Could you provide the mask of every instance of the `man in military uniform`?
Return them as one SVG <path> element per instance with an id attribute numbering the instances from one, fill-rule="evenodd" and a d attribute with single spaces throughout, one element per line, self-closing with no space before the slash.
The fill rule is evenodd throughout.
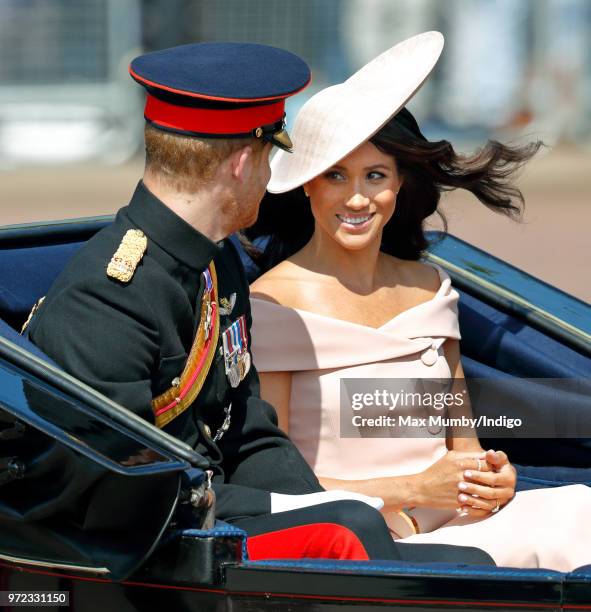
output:
<path id="1" fill-rule="evenodd" d="M 286 51 L 258 45 L 228 43 L 188 45 L 141 56 L 132 62 L 129 73 L 148 91 L 145 110 L 146 170 L 128 206 L 120 210 L 113 224 L 94 236 L 70 262 L 51 289 L 28 328 L 29 338 L 67 371 L 125 407 L 191 445 L 210 462 L 216 499 L 216 516 L 243 527 L 249 535 L 248 547 L 251 558 L 292 557 L 446 559 L 450 546 L 395 545 L 380 514 L 353 494 L 341 494 L 349 500 L 335 501 L 335 492 L 324 492 L 317 479 L 287 436 L 278 429 L 274 408 L 260 399 L 258 377 L 249 355 L 250 314 L 247 282 L 237 250 L 226 237 L 254 222 L 270 175 L 268 157 L 273 144 L 288 149 L 291 145 L 284 128 L 284 99 L 305 87 L 311 78 L 306 63 Z M 476 562 L 491 561 L 479 551 L 454 547 L 454 557 Z"/>

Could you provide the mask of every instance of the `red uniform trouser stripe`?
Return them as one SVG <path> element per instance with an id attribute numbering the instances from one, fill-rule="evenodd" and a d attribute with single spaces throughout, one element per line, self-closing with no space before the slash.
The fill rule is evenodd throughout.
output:
<path id="1" fill-rule="evenodd" d="M 316 523 L 292 527 L 249 537 L 247 541 L 248 557 L 253 560 L 270 559 L 288 559 L 311 558 L 339 559 L 354 560 L 369 560 L 369 555 L 360 540 L 353 531 L 341 525 L 330 523 Z"/>

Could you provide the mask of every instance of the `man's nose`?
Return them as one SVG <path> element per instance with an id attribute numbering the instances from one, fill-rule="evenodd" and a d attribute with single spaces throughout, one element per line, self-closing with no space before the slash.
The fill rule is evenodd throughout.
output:
<path id="1" fill-rule="evenodd" d="M 370 202 L 370 199 L 361 193 L 357 192 L 347 201 L 346 206 L 353 210 L 360 210 L 368 206 Z"/>

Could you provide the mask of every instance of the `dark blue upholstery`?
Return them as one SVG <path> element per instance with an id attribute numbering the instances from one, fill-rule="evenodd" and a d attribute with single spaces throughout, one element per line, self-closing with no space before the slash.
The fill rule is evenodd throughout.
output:
<path id="1" fill-rule="evenodd" d="M 241 529 L 223 521 L 216 520 L 213 528 L 209 530 L 197 529 L 184 529 L 171 532 L 171 537 L 209 538 L 213 537 L 218 538 L 235 538 L 241 542 L 242 556 L 243 559 L 248 559 L 248 555 L 246 543 L 247 537 L 247 533 Z"/>
<path id="2" fill-rule="evenodd" d="M 45 246 L 3 249 L 0 252 L 0 270 L 2 270 L 2 278 L 0 284 L 0 318 L 20 324 L 25 320 L 32 306 L 36 303 L 38 299 L 46 294 L 50 286 L 69 260 L 83 243 L 76 242 L 65 244 L 56 244 Z"/>
<path id="3" fill-rule="evenodd" d="M 462 293 L 459 308 L 462 337 L 461 347 L 463 367 L 467 378 L 504 378 L 508 380 L 524 377 L 531 378 L 566 378 L 591 380 L 591 360 L 511 316 L 501 312 L 468 294 Z M 579 439 L 516 439 L 488 440 L 490 446 L 503 448 L 518 465 L 518 471 L 518 490 L 582 482 L 586 484 L 591 483 L 591 469 L 585 470 L 585 466 L 591 466 L 591 440 L 585 438 Z M 586 395 L 566 401 L 557 406 L 556 394 L 548 393 L 548 389 L 533 382 L 519 381 L 516 391 L 541 413 L 555 414 L 558 407 L 561 411 L 584 409 L 588 399 Z M 545 467 L 541 470 L 531 471 L 531 465 Z M 553 466 L 569 466 L 569 470 Z"/>
<path id="4" fill-rule="evenodd" d="M 395 561 L 354 561 L 311 559 L 299 560 L 272 560 L 250 561 L 243 565 L 251 567 L 263 567 L 271 569 L 299 569 L 334 572 L 349 572 L 357 575 L 370 574 L 400 574 L 448 576 L 490 578 L 499 578 L 519 580 L 534 580 L 560 582 L 564 579 L 564 574 L 553 570 L 508 568 L 489 566 L 471 566 L 463 564 L 438 562 L 426 563 Z"/>
<path id="5" fill-rule="evenodd" d="M 540 466 L 522 465 L 516 465 L 518 476 L 517 491 L 542 488 L 548 488 L 573 484 L 584 484 L 591 487 L 591 469 L 587 467 Z"/>
<path id="6" fill-rule="evenodd" d="M 261 273 L 261 270 L 253 260 L 253 259 L 246 254 L 237 235 L 235 234 L 230 237 L 231 242 L 235 245 L 241 257 L 243 265 L 244 265 L 247 277 L 251 284 Z M 265 239 L 255 239 L 254 244 L 259 248 L 263 248 L 266 241 Z"/>
<path id="7" fill-rule="evenodd" d="M 568 574 L 568 577 L 576 578 L 591 582 L 591 565 L 587 565 L 579 568 Z"/>
<path id="8" fill-rule="evenodd" d="M 60 367 L 46 355 L 29 340 L 25 337 L 16 332 L 13 328 L 4 321 L 0 319 L 0 336 L 7 339 L 15 344 L 57 367 Z"/>
<path id="9" fill-rule="evenodd" d="M 462 338 L 462 354 L 473 359 L 463 364 L 467 376 L 474 378 L 490 378 L 493 374 L 492 369 L 513 376 L 531 378 L 591 378 L 591 360 L 508 314 L 499 311 L 474 297 L 462 292 L 459 307 Z"/>

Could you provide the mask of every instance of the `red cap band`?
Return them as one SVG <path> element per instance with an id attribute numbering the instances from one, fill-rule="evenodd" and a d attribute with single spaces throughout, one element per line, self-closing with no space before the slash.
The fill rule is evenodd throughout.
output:
<path id="1" fill-rule="evenodd" d="M 210 109 L 179 106 L 168 103 L 148 94 L 144 114 L 145 118 L 157 125 L 174 130 L 207 134 L 235 134 L 248 133 L 258 127 L 281 121 L 284 115 L 285 98 L 268 105 L 252 106 L 229 110 Z"/>

